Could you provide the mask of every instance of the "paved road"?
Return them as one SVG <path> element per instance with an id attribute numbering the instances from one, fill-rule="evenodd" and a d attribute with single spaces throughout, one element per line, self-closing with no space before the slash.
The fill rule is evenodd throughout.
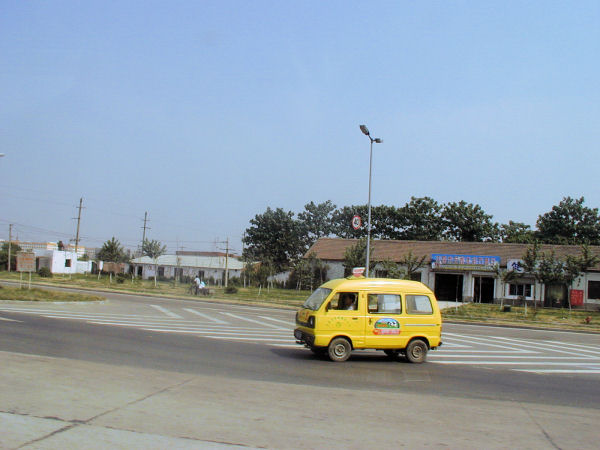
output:
<path id="1" fill-rule="evenodd" d="M 33 440 L 19 435 L 2 447 L 62 448 L 66 439 L 86 430 L 107 445 L 136 444 L 136 439 L 176 439 L 169 446 L 241 445 L 292 448 L 301 445 L 308 448 L 383 446 L 445 446 L 467 448 L 487 447 L 596 448 L 594 423 L 600 419 L 600 336 L 583 334 L 444 324 L 444 345 L 440 351 L 430 353 L 430 362 L 419 366 L 387 359 L 381 352 L 358 352 L 344 364 L 332 363 L 293 343 L 293 311 L 177 300 L 114 295 L 108 302 L 92 304 L 46 304 L 0 303 L 0 417 L 13 428 L 20 419 L 31 429 L 30 419 L 40 420 L 45 427 L 50 416 L 58 419 L 61 433 L 39 431 Z M 330 429 L 338 414 L 353 411 L 347 421 L 352 430 L 340 437 Z M 205 410 L 197 410 L 200 398 L 225 421 L 237 424 L 234 429 L 208 421 Z M 384 431 L 400 420 L 410 424 L 402 438 Z M 101 388 L 102 393 L 88 388 L 81 378 Z M 73 401 L 65 404 L 53 392 L 60 392 Z M 111 436 L 115 428 L 128 435 Z M 200 413 L 202 421 L 189 419 Z M 413 421 L 417 412 L 422 421 Z M 89 408 L 76 406 L 81 402 Z"/>

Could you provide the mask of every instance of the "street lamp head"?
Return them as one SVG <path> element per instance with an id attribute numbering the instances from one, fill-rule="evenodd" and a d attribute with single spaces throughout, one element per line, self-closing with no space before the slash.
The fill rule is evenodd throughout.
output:
<path id="1" fill-rule="evenodd" d="M 360 129 L 364 135 L 370 136 L 370 134 L 368 128 L 367 129 L 366 125 L 360 125 Z"/>
<path id="2" fill-rule="evenodd" d="M 373 141 L 376 143 L 383 143 L 383 140 L 379 138 L 375 138 Z"/>

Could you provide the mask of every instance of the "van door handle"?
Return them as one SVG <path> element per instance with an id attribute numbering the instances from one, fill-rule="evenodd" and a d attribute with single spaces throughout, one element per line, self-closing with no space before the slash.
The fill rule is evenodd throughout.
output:
<path id="1" fill-rule="evenodd" d="M 352 320 L 358 320 L 358 318 L 357 317 L 353 317 Z"/>

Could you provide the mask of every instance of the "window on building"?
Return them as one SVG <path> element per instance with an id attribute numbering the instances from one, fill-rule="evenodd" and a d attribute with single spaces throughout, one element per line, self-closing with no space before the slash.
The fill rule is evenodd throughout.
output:
<path id="1" fill-rule="evenodd" d="M 588 281 L 588 293 L 587 297 L 590 299 L 600 299 L 600 281 Z"/>
<path id="2" fill-rule="evenodd" d="M 161 266 L 159 266 L 158 269 L 158 277 L 164 277 L 165 272 L 165 268 Z"/>
<path id="3" fill-rule="evenodd" d="M 65 262 L 65 267 L 71 267 L 71 259 L 66 259 Z"/>
<path id="4" fill-rule="evenodd" d="M 509 296 L 521 297 L 524 296 L 527 298 L 531 298 L 532 294 L 532 284 L 509 284 Z"/>

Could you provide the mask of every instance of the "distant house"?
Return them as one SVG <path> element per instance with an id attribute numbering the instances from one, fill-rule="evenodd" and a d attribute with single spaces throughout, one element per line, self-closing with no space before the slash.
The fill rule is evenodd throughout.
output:
<path id="1" fill-rule="evenodd" d="M 519 268 L 522 258 L 528 248 L 528 244 L 478 242 L 424 241 L 371 240 L 371 261 L 392 261 L 398 263 L 409 253 L 418 258 L 425 257 L 423 266 L 414 274 L 413 278 L 429 286 L 435 293 L 438 300 L 495 303 L 502 299 L 514 302 L 533 301 L 533 298 L 547 306 L 567 306 L 569 297 L 572 305 L 583 306 L 600 305 L 600 265 L 591 268 L 570 286 L 562 284 L 542 284 Z M 343 267 L 345 250 L 357 244 L 357 239 L 345 239 L 321 238 L 307 251 L 306 256 L 313 253 L 329 266 L 328 278 L 339 278 L 349 275 Z M 554 252 L 557 257 L 578 256 L 581 252 L 580 246 L 572 245 L 540 245 L 540 252 Z M 507 270 L 516 270 L 519 275 L 515 280 L 505 284 L 500 281 L 495 273 L 496 268 Z M 376 265 L 371 276 L 385 276 L 383 267 Z M 600 246 L 589 246 L 591 253 L 600 257 Z"/>
<path id="2" fill-rule="evenodd" d="M 203 256 L 204 252 L 184 252 L 187 254 L 165 255 L 160 256 L 156 262 L 152 258 L 145 256 L 133 259 L 129 262 L 130 272 L 144 279 L 148 279 L 155 276 L 155 266 L 157 271 L 156 276 L 160 278 L 172 279 L 176 278 L 180 280 L 196 278 L 197 274 L 202 280 L 212 280 L 219 285 L 225 278 L 225 276 L 227 270 L 229 279 L 242 277 L 241 276 L 244 265 L 239 259 L 230 255 L 210 252 L 210 256 Z"/>
<path id="3" fill-rule="evenodd" d="M 86 247 L 79 246 L 76 254 L 75 246 L 69 244 L 65 246 L 65 250 L 59 250 L 56 242 L 25 242 L 12 240 L 12 244 L 17 245 L 24 251 L 33 251 L 36 258 L 36 271 L 43 267 L 48 268 L 52 274 L 65 274 L 88 273 L 92 271 L 92 262 L 79 260 L 86 252 Z"/>

